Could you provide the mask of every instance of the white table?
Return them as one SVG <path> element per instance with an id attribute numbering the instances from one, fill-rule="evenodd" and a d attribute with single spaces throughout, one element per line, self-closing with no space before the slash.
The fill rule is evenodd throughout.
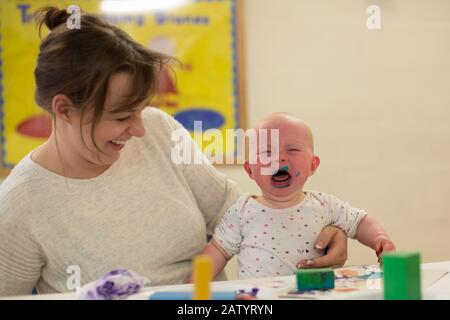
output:
<path id="1" fill-rule="evenodd" d="M 422 270 L 439 270 L 448 271 L 448 273 L 428 287 L 423 289 L 423 295 L 425 299 L 446 299 L 450 300 L 450 261 L 430 263 L 421 264 Z M 217 282 L 212 282 L 212 289 L 221 290 L 234 290 L 238 288 L 247 289 L 260 285 L 263 286 L 269 281 L 280 280 L 280 282 L 287 280 L 292 280 L 293 276 L 287 277 L 272 278 L 268 279 L 266 278 L 246 280 L 236 280 Z M 188 284 L 184 285 L 175 285 L 151 287 L 146 288 L 140 293 L 130 297 L 130 299 L 139 300 L 148 298 L 150 292 L 155 291 L 192 291 L 192 285 Z M 75 293 L 63 293 L 61 294 L 48 294 L 21 296 L 4 298 L 4 299 L 39 300 L 72 300 L 76 298 Z M 263 295 L 262 298 L 267 299 L 278 299 L 277 295 Z"/>
<path id="2" fill-rule="evenodd" d="M 447 274 L 432 285 L 427 289 L 428 293 L 437 295 L 441 298 L 450 300 L 450 266 L 450 261 L 443 262 L 427 263 L 422 265 L 422 268 L 426 270 L 445 270 L 449 272 L 448 274 Z"/>

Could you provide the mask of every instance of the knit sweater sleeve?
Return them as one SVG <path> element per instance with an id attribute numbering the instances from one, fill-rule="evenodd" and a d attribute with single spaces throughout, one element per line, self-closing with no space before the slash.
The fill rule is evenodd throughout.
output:
<path id="1" fill-rule="evenodd" d="M 197 203 L 205 218 L 208 234 L 213 234 L 215 228 L 225 213 L 233 204 L 237 200 L 241 194 L 234 182 L 226 178 L 226 176 L 215 169 L 210 163 L 202 165 L 193 165 L 187 166 L 184 172 L 187 180 L 196 199 Z"/>
<path id="2" fill-rule="evenodd" d="M 25 295 L 29 295 L 37 282 L 40 276 L 44 261 L 41 250 L 38 244 L 34 241 L 30 232 L 29 223 L 30 219 L 25 218 L 31 214 L 29 202 L 26 197 L 26 187 L 20 184 L 14 188 L 7 190 L 0 190 L 0 296 Z"/>
<path id="3" fill-rule="evenodd" d="M 175 119 L 167 114 L 160 111 L 162 119 L 168 129 L 169 137 L 172 141 L 176 141 L 178 136 L 178 141 L 183 141 L 182 146 L 183 149 L 181 153 L 193 156 L 180 161 L 174 158 L 179 152 L 175 143 L 171 144 L 173 150 L 170 150 L 172 161 L 178 162 L 181 167 L 183 175 L 190 189 L 196 200 L 197 204 L 205 219 L 208 234 L 212 235 L 216 226 L 220 221 L 225 212 L 237 201 L 242 194 L 235 182 L 229 179 L 222 173 L 218 171 L 202 153 L 198 146 L 191 137 L 190 133 Z"/>

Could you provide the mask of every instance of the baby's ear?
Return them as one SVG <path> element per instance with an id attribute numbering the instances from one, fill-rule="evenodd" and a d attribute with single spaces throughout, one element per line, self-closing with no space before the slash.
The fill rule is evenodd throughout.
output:
<path id="1" fill-rule="evenodd" d="M 320 158 L 317 156 L 313 156 L 313 158 L 311 162 L 311 171 L 310 176 L 312 176 L 315 172 L 319 166 L 320 164 Z"/>
<path id="2" fill-rule="evenodd" d="M 253 179 L 252 170 L 248 160 L 245 160 L 244 163 L 244 168 L 247 173 L 251 179 Z"/>

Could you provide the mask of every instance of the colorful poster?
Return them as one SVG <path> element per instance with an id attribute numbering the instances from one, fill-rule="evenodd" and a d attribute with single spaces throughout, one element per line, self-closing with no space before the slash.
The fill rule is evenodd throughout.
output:
<path id="1" fill-rule="evenodd" d="M 217 129 L 225 136 L 226 129 L 240 128 L 244 126 L 242 116 L 242 91 L 239 87 L 242 80 L 239 52 L 237 5 L 235 0 L 122 1 L 112 0 L 73 0 L 69 1 L 47 0 L 2 0 L 0 4 L 0 21 L 1 25 L 0 38 L 0 107 L 1 155 L 3 167 L 11 168 L 25 155 L 45 141 L 51 131 L 51 118 L 37 106 L 34 100 L 34 71 L 40 38 L 32 14 L 38 8 L 51 5 L 60 8 L 67 8 L 71 5 L 76 5 L 85 11 L 97 14 L 126 31 L 135 39 L 149 48 L 167 53 L 179 59 L 182 63 L 173 65 L 174 73 L 166 72 L 152 104 L 160 107 L 178 120 L 191 132 L 194 128 L 194 121 L 202 121 L 202 130 Z M 224 154 L 234 153 L 234 145 L 229 148 L 223 144 L 222 149 Z M 43 36 L 48 33 L 45 29 Z"/>

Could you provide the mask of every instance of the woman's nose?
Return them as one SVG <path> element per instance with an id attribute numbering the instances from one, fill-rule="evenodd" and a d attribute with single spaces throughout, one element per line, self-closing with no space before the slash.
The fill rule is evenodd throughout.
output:
<path id="1" fill-rule="evenodd" d="M 128 132 L 131 136 L 142 137 L 145 135 L 146 131 L 141 117 L 137 117 L 134 121 L 132 125 L 128 128 Z"/>

